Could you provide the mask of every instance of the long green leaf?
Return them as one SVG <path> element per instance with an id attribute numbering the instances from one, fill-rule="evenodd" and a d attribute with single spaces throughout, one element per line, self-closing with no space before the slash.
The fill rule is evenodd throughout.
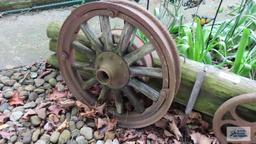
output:
<path id="1" fill-rule="evenodd" d="M 249 39 L 250 32 L 249 29 L 245 28 L 243 31 L 243 33 L 241 39 L 239 43 L 239 47 L 237 51 L 235 60 L 234 64 L 232 68 L 232 70 L 234 73 L 238 73 L 243 62 L 243 57 L 245 52 L 245 48 L 247 47 Z"/>
<path id="2" fill-rule="evenodd" d="M 195 49 L 194 47 L 195 51 L 195 60 L 200 61 L 202 61 L 202 58 L 199 58 L 203 55 L 204 47 L 205 49 L 204 44 L 205 46 L 204 42 L 204 39 L 202 27 L 200 23 L 200 19 L 197 18 L 196 22 L 197 24 L 195 38 Z"/>

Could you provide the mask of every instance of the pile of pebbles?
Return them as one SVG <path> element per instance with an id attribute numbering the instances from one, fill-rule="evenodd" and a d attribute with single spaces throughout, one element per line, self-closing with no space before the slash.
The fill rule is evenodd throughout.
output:
<path id="1" fill-rule="evenodd" d="M 119 142 L 114 131 L 110 131 L 104 134 L 100 134 L 96 127 L 94 119 L 87 119 L 79 116 L 79 109 L 75 106 L 61 111 L 56 116 L 57 120 L 54 126 L 49 126 L 48 120 L 51 115 L 48 111 L 45 111 L 41 114 L 37 113 L 26 116 L 25 115 L 29 110 L 33 110 L 37 107 L 42 104 L 50 103 L 50 105 L 45 105 L 45 110 L 54 103 L 54 101 L 50 101 L 48 97 L 54 88 L 61 92 L 68 90 L 58 70 L 51 68 L 46 68 L 45 63 L 38 63 L 31 66 L 26 66 L 14 69 L 0 71 L 0 118 L 2 121 L 0 124 L 0 144 L 30 144 L 28 143 L 43 144 L 55 143 L 62 144 L 85 144 L 89 143 L 100 144 L 119 144 Z M 15 93 L 18 93 L 24 104 L 13 105 L 9 104 L 10 99 L 14 96 Z M 60 131 L 56 130 L 64 121 L 67 121 L 68 125 L 67 127 Z M 24 117 L 28 117 L 28 119 L 24 119 Z"/>

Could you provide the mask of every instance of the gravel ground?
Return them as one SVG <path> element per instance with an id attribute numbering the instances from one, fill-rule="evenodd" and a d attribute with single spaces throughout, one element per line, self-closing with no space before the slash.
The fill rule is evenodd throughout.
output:
<path id="1" fill-rule="evenodd" d="M 104 105 L 99 106 L 91 109 L 75 99 L 66 86 L 59 72 L 54 68 L 43 63 L 35 64 L 14 69 L 0 71 L 0 144 L 12 143 L 19 144 L 27 144 L 31 143 L 42 144 L 56 143 L 63 144 L 84 144 L 88 143 L 97 144 L 117 144 L 121 143 L 132 144 L 138 143 L 142 144 L 169 143 L 178 143 L 185 139 L 187 144 L 198 141 L 198 137 L 203 138 L 209 142 L 217 142 L 213 136 L 208 123 L 202 120 L 201 115 L 197 113 L 192 113 L 187 123 L 190 127 L 188 134 L 183 134 L 182 129 L 178 129 L 179 124 L 184 114 L 176 109 L 170 108 L 169 112 L 163 119 L 151 126 L 141 129 L 125 129 L 119 128 L 116 120 L 108 116 L 104 111 Z"/>

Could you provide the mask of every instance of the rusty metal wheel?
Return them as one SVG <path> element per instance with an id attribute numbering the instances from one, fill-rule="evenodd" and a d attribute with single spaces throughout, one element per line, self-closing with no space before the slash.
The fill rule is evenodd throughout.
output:
<path id="1" fill-rule="evenodd" d="M 73 94 L 80 100 L 90 106 L 94 106 L 103 103 L 107 103 L 107 111 L 115 117 L 116 117 L 121 127 L 138 128 L 150 125 L 159 120 L 168 110 L 172 102 L 180 82 L 180 70 L 179 61 L 175 46 L 168 33 L 160 23 L 143 8 L 132 2 L 126 1 L 118 1 L 106 1 L 92 2 L 75 9 L 63 24 L 59 37 L 57 54 L 61 72 L 68 86 Z M 113 28 L 112 21 L 119 19 L 122 23 L 122 29 Z M 80 62 L 76 57 L 77 53 L 82 53 L 86 60 Z M 162 65 L 153 65 L 153 58 L 159 58 Z M 144 42 L 136 35 L 138 31 L 144 36 Z M 98 19 L 98 24 L 90 24 L 91 19 Z M 98 27 L 101 31 L 98 33 L 90 27 Z M 81 41 L 80 33 L 86 38 Z M 160 81 L 160 83 L 155 84 L 153 80 Z"/>
<path id="2" fill-rule="evenodd" d="M 249 127 L 251 131 L 251 141 L 256 142 L 256 121 L 254 122 L 248 121 L 243 117 L 240 116 L 237 112 L 238 107 L 244 104 L 249 104 L 256 103 L 256 93 L 252 93 L 250 94 L 246 94 L 240 95 L 230 99 L 220 106 L 218 110 L 216 112 L 214 116 L 213 123 L 213 129 L 216 136 L 219 140 L 221 144 L 223 144 L 227 143 L 227 141 L 226 130 L 228 126 L 237 127 Z"/>

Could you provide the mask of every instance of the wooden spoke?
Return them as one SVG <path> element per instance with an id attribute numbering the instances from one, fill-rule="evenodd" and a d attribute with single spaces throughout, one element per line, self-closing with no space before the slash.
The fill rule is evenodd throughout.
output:
<path id="1" fill-rule="evenodd" d="M 88 80 L 82 84 L 82 88 L 85 90 L 91 87 L 97 83 L 97 81 L 96 77 L 94 77 Z"/>
<path id="2" fill-rule="evenodd" d="M 127 97 L 133 106 L 136 112 L 141 113 L 145 110 L 144 105 L 139 102 L 139 100 L 134 93 L 131 88 L 127 87 L 126 86 L 123 90 L 124 95 Z"/>
<path id="3" fill-rule="evenodd" d="M 84 24 L 81 24 L 81 28 L 85 35 L 90 41 L 92 44 L 92 48 L 97 52 L 102 52 L 102 47 L 103 47 L 100 41 L 99 40 L 91 30 L 89 27 L 90 26 L 86 23 L 82 23 Z"/>
<path id="4" fill-rule="evenodd" d="M 72 67 L 82 70 L 89 71 L 96 71 L 94 67 L 92 67 L 92 65 L 87 63 L 77 62 L 76 62 L 72 64 Z"/>
<path id="5" fill-rule="evenodd" d="M 112 90 L 112 91 L 115 101 L 116 110 L 118 114 L 122 114 L 124 110 L 123 98 L 121 94 L 120 90 Z"/>
<path id="6" fill-rule="evenodd" d="M 154 101 L 157 101 L 160 95 L 160 93 L 144 83 L 136 79 L 132 79 L 129 81 L 129 85 L 131 86 L 145 95 L 145 96 Z"/>
<path id="7" fill-rule="evenodd" d="M 149 43 L 142 46 L 142 47 L 135 50 L 125 56 L 124 58 L 126 61 L 128 65 L 130 65 L 138 60 L 142 59 L 144 56 L 150 53 L 155 50 L 153 45 Z"/>
<path id="8" fill-rule="evenodd" d="M 120 40 L 118 46 L 119 54 L 122 55 L 123 55 L 123 54 L 126 50 L 127 49 L 130 42 L 130 40 L 134 30 L 135 30 L 135 27 L 129 23 L 127 22 L 125 22 L 123 30 L 121 34 Z"/>
<path id="9" fill-rule="evenodd" d="M 133 50 L 132 45 L 134 44 L 135 36 L 136 38 L 137 28 L 135 28 L 132 35 L 128 49 L 128 52 L 131 52 Z"/>
<path id="10" fill-rule="evenodd" d="M 140 75 L 152 77 L 157 78 L 162 78 L 162 70 L 161 68 L 145 67 L 130 67 L 130 69 L 131 75 L 135 76 Z"/>
<path id="11" fill-rule="evenodd" d="M 102 102 L 103 101 L 106 99 L 107 94 L 109 90 L 110 89 L 106 86 L 103 86 L 100 94 L 98 98 L 98 101 Z"/>
<path id="12" fill-rule="evenodd" d="M 111 28 L 110 21 L 108 16 L 99 16 L 101 29 L 103 38 L 104 40 L 104 44 L 105 48 L 107 51 L 111 51 L 113 47 L 113 41 L 112 37 Z"/>
<path id="13" fill-rule="evenodd" d="M 85 46 L 81 43 L 77 41 L 75 41 L 72 43 L 72 47 L 79 52 L 80 52 L 84 54 L 91 59 L 94 59 L 95 57 L 95 53 L 89 48 Z"/>

